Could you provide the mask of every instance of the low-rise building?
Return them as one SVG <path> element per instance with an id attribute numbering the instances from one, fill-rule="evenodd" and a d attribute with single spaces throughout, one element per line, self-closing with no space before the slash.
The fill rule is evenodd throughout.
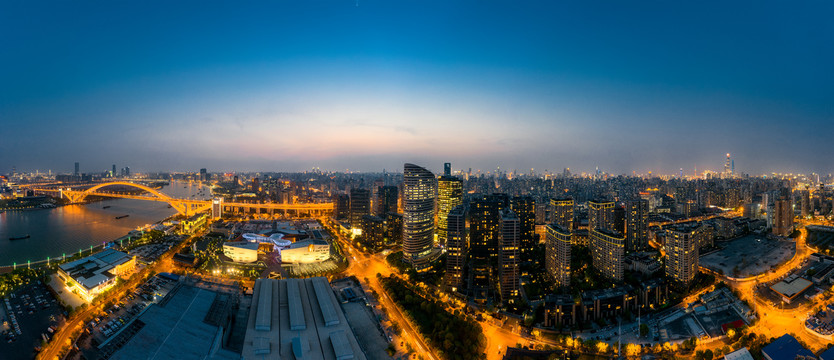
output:
<path id="1" fill-rule="evenodd" d="M 193 234 L 199 229 L 205 226 L 209 217 L 207 213 L 200 213 L 196 214 L 181 222 L 181 232 L 185 234 Z"/>
<path id="2" fill-rule="evenodd" d="M 310 239 L 297 242 L 289 246 L 289 248 L 281 250 L 281 261 L 284 263 L 312 263 L 324 261 L 330 258 L 330 245 L 327 241 Z"/>
<path id="3" fill-rule="evenodd" d="M 258 279 L 255 284 L 251 307 L 242 350 L 241 359 L 306 359 L 345 360 L 349 359 L 362 360 L 366 359 L 354 333 L 326 278 L 317 278 L 276 280 L 270 279 Z"/>
<path id="4" fill-rule="evenodd" d="M 223 251 L 224 255 L 232 259 L 232 261 L 239 263 L 249 263 L 256 262 L 258 259 L 259 242 L 241 241 L 236 241 L 234 242 L 225 242 L 223 245 Z"/>
<path id="5" fill-rule="evenodd" d="M 762 348 L 762 355 L 769 360 L 784 360 L 807 359 L 817 359 L 813 352 L 805 348 L 792 336 L 788 334 L 785 334 L 774 341 L 770 344 Z"/>
<path id="6" fill-rule="evenodd" d="M 78 293 L 83 299 L 89 302 L 97 295 L 115 285 L 117 277 L 130 273 L 135 269 L 136 259 L 125 253 L 111 249 L 107 249 L 96 254 L 74 261 L 63 264 L 58 267 L 58 275 L 66 284 L 70 291 Z"/>

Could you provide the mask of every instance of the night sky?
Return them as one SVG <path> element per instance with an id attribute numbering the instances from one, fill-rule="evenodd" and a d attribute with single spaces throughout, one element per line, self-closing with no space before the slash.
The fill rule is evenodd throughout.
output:
<path id="1" fill-rule="evenodd" d="M 0 174 L 16 169 L 69 172 L 78 160 L 84 173 L 108 170 L 112 164 L 138 171 L 197 170 L 205 166 L 210 171 L 295 171 L 317 167 L 330 170 L 401 171 L 403 162 L 412 162 L 440 172 L 443 162 L 452 162 L 454 168 L 493 169 L 592 171 L 596 167 L 612 173 L 671 173 L 721 169 L 726 152 L 734 155 L 736 170 L 753 174 L 787 171 L 830 173 L 834 165 L 834 1 L 769 2 L 593 1 L 560 2 L 426 1 L 273 1 L 242 2 L 184 1 L 3 1 L 0 5 Z"/>

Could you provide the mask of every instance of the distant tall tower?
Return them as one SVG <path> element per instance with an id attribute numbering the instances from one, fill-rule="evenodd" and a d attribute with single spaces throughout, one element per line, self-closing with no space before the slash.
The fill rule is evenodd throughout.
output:
<path id="1" fill-rule="evenodd" d="M 207 169 L 205 168 L 201 168 L 200 171 L 200 181 L 206 181 L 208 180 L 207 173 Z"/>
<path id="2" fill-rule="evenodd" d="M 462 180 L 450 175 L 443 175 L 438 180 L 438 224 L 437 231 L 439 242 L 444 245 L 447 240 L 447 218 L 450 211 L 462 203 Z"/>
<path id="3" fill-rule="evenodd" d="M 79 176 L 80 174 L 80 166 L 79 162 L 75 162 L 74 165 L 74 176 Z"/>
<path id="4" fill-rule="evenodd" d="M 411 265 L 419 272 L 426 271 L 430 268 L 432 259 L 431 254 L 435 229 L 434 224 L 434 209 L 436 197 L 436 182 L 434 174 L 422 167 L 407 162 L 404 166 L 403 184 L 404 188 L 403 205 L 404 210 L 403 219 L 403 260 Z"/>
<path id="5" fill-rule="evenodd" d="M 116 165 L 114 164 L 113 163 L 111 173 L 111 177 L 115 177 L 117 175 L 116 170 Z"/>
<path id="6" fill-rule="evenodd" d="M 730 153 L 727 153 L 726 156 L 726 161 L 724 167 L 724 174 L 725 176 L 729 176 L 731 172 L 731 157 Z"/>
<path id="7" fill-rule="evenodd" d="M 451 176 L 451 163 L 444 163 L 444 176 Z"/>

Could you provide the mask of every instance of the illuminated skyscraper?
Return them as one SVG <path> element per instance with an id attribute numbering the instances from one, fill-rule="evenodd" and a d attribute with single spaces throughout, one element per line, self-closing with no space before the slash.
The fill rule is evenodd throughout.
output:
<path id="1" fill-rule="evenodd" d="M 570 232 L 574 230 L 573 224 L 574 216 L 574 201 L 570 198 L 553 198 L 550 202 L 552 209 L 552 222 L 562 227 L 566 231 Z"/>
<path id="2" fill-rule="evenodd" d="M 526 255 L 531 253 L 537 242 L 535 231 L 535 219 L 536 215 L 535 208 L 535 200 L 529 196 L 522 196 L 520 197 L 514 197 L 511 202 L 511 210 L 515 213 L 519 220 L 519 232 L 520 244 L 519 244 L 521 253 Z"/>
<path id="3" fill-rule="evenodd" d="M 449 175 L 444 175 L 439 178 L 438 183 L 438 230 L 437 228 L 438 239 L 441 244 L 445 244 L 447 240 L 447 217 L 450 211 L 462 203 L 462 180 Z"/>
<path id="4" fill-rule="evenodd" d="M 694 227 L 681 226 L 669 228 L 666 233 L 666 275 L 680 286 L 685 287 L 692 283 L 699 270 L 699 235 Z"/>
<path id="5" fill-rule="evenodd" d="M 454 292 L 461 288 L 463 284 L 465 267 L 467 258 L 469 241 L 467 224 L 468 208 L 466 205 L 460 205 L 451 210 L 448 215 L 448 223 L 446 247 L 446 266 L 445 283 L 447 291 Z"/>
<path id="6" fill-rule="evenodd" d="M 365 189 L 353 188 L 350 192 L 350 215 L 349 220 L 352 228 L 361 228 L 364 215 L 370 215 L 370 192 Z"/>
<path id="7" fill-rule="evenodd" d="M 397 213 L 398 207 L 398 200 L 399 190 L 397 186 L 381 186 L 378 191 L 378 205 L 376 211 L 379 217 L 383 217 L 390 212 Z"/>
<path id="8" fill-rule="evenodd" d="M 212 204 L 212 219 L 219 219 L 222 217 L 223 209 L 223 198 L 219 197 L 217 197 L 213 199 Z"/>
<path id="9" fill-rule="evenodd" d="M 634 199 L 626 202 L 626 251 L 630 252 L 643 250 L 648 243 L 648 218 L 649 208 L 648 201 L 643 199 Z"/>
<path id="10" fill-rule="evenodd" d="M 571 237 L 571 232 L 557 223 L 553 223 L 546 226 L 545 255 L 545 265 L 548 275 L 553 279 L 557 286 L 570 286 Z"/>
<path id="11" fill-rule="evenodd" d="M 494 268 L 497 263 L 499 228 L 499 212 L 508 206 L 508 197 L 502 193 L 482 196 L 473 200 L 469 207 L 470 215 L 470 246 L 469 257 L 470 263 L 469 280 L 469 289 L 476 300 L 486 299 L 490 290 L 494 289 Z"/>
<path id="12" fill-rule="evenodd" d="M 434 175 L 429 171 L 417 165 L 406 163 L 404 167 L 403 183 L 404 187 L 403 208 L 404 208 L 403 221 L 403 260 L 411 265 L 419 272 L 428 270 L 433 259 L 432 254 L 432 246 L 434 235 L 434 210 L 436 195 L 436 181 Z"/>
<path id="13" fill-rule="evenodd" d="M 724 175 L 727 179 L 728 178 L 732 175 L 731 162 L 731 157 L 730 153 L 726 153 L 726 161 L 724 167 Z"/>
<path id="14" fill-rule="evenodd" d="M 602 274 L 602 276 L 610 280 L 619 281 L 623 279 L 625 249 L 625 238 L 619 233 L 603 228 L 589 230 L 590 243 L 593 263 L 594 268 Z"/>
<path id="15" fill-rule="evenodd" d="M 518 296 L 520 283 L 519 279 L 520 275 L 520 253 L 519 249 L 520 235 L 520 224 L 518 216 L 508 207 L 500 211 L 499 219 L 498 258 L 499 293 L 502 302 L 506 302 Z"/>
<path id="16" fill-rule="evenodd" d="M 588 201 L 589 215 L 588 213 L 589 225 L 588 230 L 590 231 L 600 228 L 598 229 L 614 230 L 614 211 L 615 203 L 612 201 L 596 200 Z"/>
<path id="17" fill-rule="evenodd" d="M 793 232 L 794 228 L 793 220 L 794 214 L 791 198 L 784 196 L 775 201 L 774 212 L 774 222 L 772 231 L 774 235 L 783 236 L 788 236 Z"/>

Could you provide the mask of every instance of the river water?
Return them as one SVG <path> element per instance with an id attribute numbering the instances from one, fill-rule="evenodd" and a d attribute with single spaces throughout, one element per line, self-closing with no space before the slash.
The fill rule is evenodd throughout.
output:
<path id="1" fill-rule="evenodd" d="M 141 226 L 154 223 L 176 214 L 176 209 L 170 208 L 166 202 L 126 199 L 108 199 L 103 201 L 82 205 L 70 205 L 49 209 L 22 211 L 6 211 L 0 215 L 0 267 L 16 263 L 25 265 L 27 261 L 38 261 L 70 254 L 116 239 Z M 205 199 L 210 198 L 210 189 L 196 183 L 184 182 L 173 182 L 162 188 L 161 192 L 176 198 Z M 9 240 L 10 237 L 24 236 L 28 234 L 31 238 L 19 240 Z M 115 216 L 130 215 L 121 219 L 115 219 Z"/>

